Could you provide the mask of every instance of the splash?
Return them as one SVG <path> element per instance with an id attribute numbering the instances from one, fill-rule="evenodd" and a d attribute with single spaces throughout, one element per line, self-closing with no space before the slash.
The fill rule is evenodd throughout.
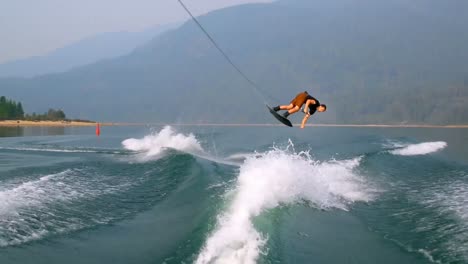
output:
<path id="1" fill-rule="evenodd" d="M 439 142 L 428 142 L 408 145 L 403 147 L 404 146 L 397 146 L 401 148 L 390 151 L 390 153 L 397 155 L 411 156 L 416 155 L 423 155 L 431 153 L 436 152 L 443 149 L 447 146 L 447 143 L 442 141 L 437 141 Z"/>
<path id="2" fill-rule="evenodd" d="M 161 158 L 164 154 L 165 150 L 169 149 L 173 149 L 187 153 L 200 158 L 221 164 L 233 166 L 240 166 L 241 164 L 238 160 L 220 157 L 212 155 L 211 153 L 205 152 L 198 140 L 192 133 L 186 135 L 176 132 L 171 126 L 166 126 L 160 131 L 147 136 L 141 139 L 127 139 L 122 142 L 125 149 L 138 152 L 137 158 L 139 162 L 144 162 Z"/>
<path id="3" fill-rule="evenodd" d="M 192 153 L 203 152 L 203 149 L 198 141 L 193 134 L 185 135 L 180 133 L 176 133 L 171 126 L 165 126 L 161 131 L 148 135 L 141 139 L 135 139 L 133 138 L 124 140 L 122 144 L 125 148 L 129 150 L 141 152 L 143 155 L 143 159 L 149 159 L 160 156 L 164 151 L 164 150 L 169 148 Z"/>
<path id="4" fill-rule="evenodd" d="M 360 158 L 342 161 L 316 162 L 306 153 L 291 153 L 287 150 L 274 149 L 265 153 L 247 157 L 240 170 L 232 202 L 225 213 L 218 217 L 217 227 L 209 237 L 195 263 L 255 263 L 268 239 L 255 229 L 252 220 L 266 210 L 277 207 L 282 204 L 291 204 L 305 200 L 316 208 L 325 209 L 335 208 L 344 210 L 348 209 L 349 204 L 358 201 L 369 201 L 373 199 L 373 194 L 363 178 L 354 173 L 353 169 L 359 165 Z"/>

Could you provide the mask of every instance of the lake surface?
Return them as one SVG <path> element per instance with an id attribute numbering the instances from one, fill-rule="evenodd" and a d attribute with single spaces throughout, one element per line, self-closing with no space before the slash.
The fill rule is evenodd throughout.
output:
<path id="1" fill-rule="evenodd" d="M 303 130 L 284 127 L 198 127 L 194 126 L 154 127 L 147 126 L 121 127 L 101 127 L 101 137 L 95 137 L 93 127 L 65 128 L 0 128 L 0 263 L 301 263 L 468 263 L 468 130 L 432 128 L 365 128 L 309 127 Z"/>

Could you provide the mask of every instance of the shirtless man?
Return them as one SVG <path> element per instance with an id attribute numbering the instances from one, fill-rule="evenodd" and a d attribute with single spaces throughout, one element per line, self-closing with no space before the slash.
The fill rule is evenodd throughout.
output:
<path id="1" fill-rule="evenodd" d="M 300 93 L 293 99 L 289 105 L 283 105 L 277 106 L 273 108 L 274 111 L 287 110 L 282 116 L 286 118 L 291 114 L 298 112 L 305 103 L 305 106 L 303 110 L 305 114 L 301 124 L 301 128 L 304 128 L 306 123 L 310 116 L 314 114 L 316 111 L 320 112 L 324 112 L 327 108 L 325 104 L 321 104 L 318 100 L 308 94 L 307 91 Z"/>

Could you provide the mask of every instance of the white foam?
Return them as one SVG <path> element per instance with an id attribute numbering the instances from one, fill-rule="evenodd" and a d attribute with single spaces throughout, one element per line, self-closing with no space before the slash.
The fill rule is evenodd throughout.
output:
<path id="1" fill-rule="evenodd" d="M 430 251 L 423 249 L 418 249 L 417 252 L 421 253 L 423 256 L 427 258 L 430 262 L 435 263 L 441 264 L 443 263 L 437 260 L 435 260 Z"/>
<path id="2" fill-rule="evenodd" d="M 442 141 L 437 141 L 439 142 L 428 142 L 408 145 L 401 148 L 390 151 L 390 153 L 397 155 L 411 156 L 414 155 L 423 155 L 431 153 L 436 152 L 443 149 L 447 146 L 447 143 Z"/>
<path id="3" fill-rule="evenodd" d="M 447 193 L 451 196 L 445 196 L 444 202 L 443 204 L 450 210 L 454 211 L 455 213 L 465 225 L 468 232 L 468 184 L 464 182 L 455 182 L 447 187 L 448 191 Z"/>
<path id="4" fill-rule="evenodd" d="M 226 158 L 228 160 L 243 161 L 249 157 L 257 155 L 254 153 L 235 153 L 230 155 Z"/>
<path id="5" fill-rule="evenodd" d="M 429 229 L 436 234 L 434 236 L 447 237 L 446 241 L 442 242 L 442 247 L 446 248 L 452 255 L 457 255 L 466 262 L 468 259 L 468 254 L 467 250 L 468 244 L 468 183 L 465 178 L 442 184 L 438 183 L 431 188 L 422 193 L 416 192 L 416 199 L 427 208 L 434 210 L 437 214 L 436 218 L 421 219 L 418 229 L 423 232 Z M 455 220 L 455 224 L 448 220 L 441 221 L 440 218 Z M 437 222 L 436 226 L 433 222 Z"/>
<path id="6" fill-rule="evenodd" d="M 58 212 L 54 209 L 57 205 L 62 205 L 82 199 L 93 199 L 98 196 L 107 193 L 113 192 L 120 188 L 125 188 L 127 183 L 122 184 L 117 187 L 111 186 L 107 186 L 106 183 L 86 178 L 80 179 L 85 172 L 77 169 L 68 169 L 61 172 L 42 176 L 37 179 L 24 182 L 17 182 L 2 184 L 2 189 L 0 189 L 0 247 L 15 245 L 38 239 L 52 233 L 61 233 L 79 229 L 89 224 L 81 219 L 72 217 L 65 220 L 55 214 Z M 100 219 L 93 218 L 91 221 L 98 222 Z"/>
<path id="7" fill-rule="evenodd" d="M 127 139 L 122 142 L 123 146 L 128 150 L 139 152 L 138 159 L 143 162 L 160 158 L 164 153 L 165 150 L 169 149 L 173 149 L 187 153 L 203 159 L 226 165 L 236 166 L 240 166 L 241 163 L 238 161 L 215 156 L 209 153 L 205 152 L 198 140 L 192 133 L 186 135 L 176 132 L 171 126 L 166 126 L 161 131 L 148 135 L 141 139 Z"/>
<path id="8" fill-rule="evenodd" d="M 32 205 L 36 205 L 41 203 L 42 199 L 39 199 L 39 196 L 46 198 L 48 195 L 45 191 L 43 187 L 47 187 L 47 181 L 55 177 L 65 176 L 71 172 L 71 170 L 65 170 L 65 171 L 40 177 L 38 180 L 30 181 L 22 183 L 11 189 L 1 190 L 0 193 L 0 216 L 6 216 L 4 215 L 15 213 L 18 208 L 23 206 Z M 58 198 L 62 197 L 64 199 L 68 198 L 65 196 L 58 196 Z"/>
<path id="9" fill-rule="evenodd" d="M 283 204 L 290 204 L 306 200 L 314 207 L 323 209 L 332 208 L 347 210 L 348 205 L 356 201 L 370 201 L 373 197 L 373 193 L 366 183 L 364 179 L 353 172 L 354 168 L 359 165 L 360 158 L 344 161 L 317 162 L 311 159 L 307 153 L 291 153 L 282 150 L 274 149 L 265 153 L 247 157 L 240 169 L 236 188 L 233 192 L 232 200 L 226 212 L 219 216 L 217 226 L 213 232 L 208 238 L 195 263 L 255 263 L 265 244 L 267 238 L 256 230 L 252 222 L 253 218 L 265 211 Z"/>
<path id="10" fill-rule="evenodd" d="M 166 125 L 161 131 L 151 134 L 140 139 L 136 139 L 132 138 L 124 140 L 122 144 L 125 148 L 129 150 L 141 152 L 143 155 L 143 159 L 148 159 L 152 158 L 157 157 L 162 154 L 165 149 L 169 148 L 174 149 L 185 152 L 195 153 L 199 152 L 203 152 L 203 149 L 198 141 L 193 134 L 183 135 L 185 134 L 177 133 L 175 132 L 172 127 Z"/>
<path id="11" fill-rule="evenodd" d="M 43 176 L 36 180 L 21 183 L 17 183 L 0 191 L 0 247 L 16 245 L 39 238 L 50 232 L 44 227 L 50 223 L 44 223 L 34 217 L 36 211 L 52 202 L 61 202 L 73 198 L 73 193 L 67 192 L 68 186 L 56 183 L 71 173 L 73 170 L 66 170 L 61 172 Z"/>
<path id="12" fill-rule="evenodd" d="M 454 215 L 464 227 L 466 232 L 468 229 L 468 183 L 460 181 L 456 181 L 451 183 L 450 183 L 442 188 L 436 187 L 431 191 L 430 196 L 425 199 L 423 203 L 430 206 L 435 206 L 446 215 L 449 214 L 454 214 Z"/>

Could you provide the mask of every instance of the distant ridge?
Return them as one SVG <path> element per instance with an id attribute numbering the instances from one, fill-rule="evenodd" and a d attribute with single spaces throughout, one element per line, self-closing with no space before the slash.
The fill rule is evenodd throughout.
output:
<path id="1" fill-rule="evenodd" d="M 124 55 L 129 53 L 134 49 L 150 40 L 160 34 L 177 26 L 175 24 L 157 26 L 140 32 L 111 32 L 98 34 L 84 39 L 53 51 L 43 56 L 36 56 L 24 59 L 7 62 L 0 65 L 0 77 L 25 77 L 27 78 L 45 74 L 65 72 L 73 68 L 93 63 L 99 60 L 112 58 Z"/>

